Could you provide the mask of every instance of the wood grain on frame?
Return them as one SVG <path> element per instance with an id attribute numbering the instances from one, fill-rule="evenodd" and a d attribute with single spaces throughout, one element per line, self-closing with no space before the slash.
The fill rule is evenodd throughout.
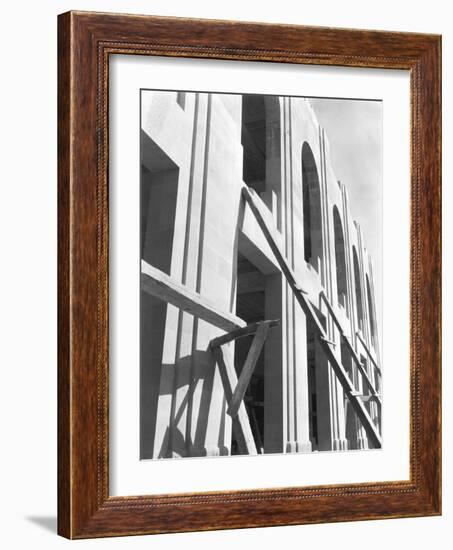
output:
<path id="1" fill-rule="evenodd" d="M 441 513 L 440 443 L 441 269 L 440 78 L 441 38 L 433 35 L 354 30 L 127 15 L 71 12 L 59 16 L 58 189 L 59 314 L 58 381 L 59 416 L 58 425 L 58 533 L 69 538 L 76 538 L 232 528 L 431 515 Z M 410 352 L 411 422 L 410 481 L 128 497 L 108 497 L 108 89 L 108 60 L 110 54 L 133 54 L 386 68 L 411 70 L 411 347 Z"/>

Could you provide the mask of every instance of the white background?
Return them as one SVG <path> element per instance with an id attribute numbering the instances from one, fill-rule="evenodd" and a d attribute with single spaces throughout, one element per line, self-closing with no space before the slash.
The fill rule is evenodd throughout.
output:
<path id="1" fill-rule="evenodd" d="M 55 535 L 56 497 L 56 120 L 56 14 L 69 9 L 77 9 L 249 20 L 317 25 L 443 33 L 444 79 L 444 151 L 451 151 L 453 118 L 451 114 L 453 38 L 453 25 L 447 2 L 433 0 L 429 3 L 418 1 L 397 3 L 393 0 L 382 0 L 378 3 L 322 0 L 308 3 L 283 0 L 276 2 L 246 2 L 239 0 L 217 3 L 198 0 L 126 1 L 69 1 L 9 2 L 2 6 L 2 53 L 0 99 L 1 171 L 0 229 L 1 256 L 0 287 L 0 348 L 2 375 L 0 399 L 1 451 L 0 457 L 1 545 L 5 548 L 59 548 L 63 546 L 133 548 L 170 548 L 179 544 L 187 548 L 276 547 L 291 545 L 298 547 L 378 549 L 403 545 L 416 549 L 452 547 L 448 536 L 453 520 L 453 477 L 448 463 L 452 464 L 451 441 L 452 400 L 445 397 L 452 390 L 451 351 L 452 302 L 450 286 L 444 291 L 444 475 L 444 517 L 275 528 L 72 542 L 65 541 Z M 453 199 L 451 186 L 444 185 L 444 280 L 452 278 L 452 241 L 453 221 L 448 209 Z M 452 162 L 445 153 L 444 182 L 452 181 Z"/>

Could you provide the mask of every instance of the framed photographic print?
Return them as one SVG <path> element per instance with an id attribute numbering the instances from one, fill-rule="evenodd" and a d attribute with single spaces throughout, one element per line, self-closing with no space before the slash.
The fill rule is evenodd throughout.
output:
<path id="1" fill-rule="evenodd" d="M 59 534 L 77 538 L 432 515 L 441 514 L 440 385 L 440 153 L 440 37 L 431 35 L 78 12 L 59 15 Z"/>

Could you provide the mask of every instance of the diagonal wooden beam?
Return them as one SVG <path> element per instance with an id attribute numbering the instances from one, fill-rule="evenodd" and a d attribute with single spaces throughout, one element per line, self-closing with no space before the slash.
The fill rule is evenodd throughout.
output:
<path id="1" fill-rule="evenodd" d="M 362 376 L 368 389 L 374 397 L 380 408 L 381 406 L 381 400 L 366 370 L 362 364 L 350 340 L 346 334 L 335 312 L 333 307 L 323 291 L 320 292 L 320 297 L 324 302 L 330 314 L 340 333 L 341 338 L 346 344 L 351 356 Z M 356 334 L 360 337 L 359 333 Z"/>
<path id="2" fill-rule="evenodd" d="M 261 211 L 261 206 L 259 202 L 258 197 L 252 190 L 245 186 L 242 188 L 242 195 L 249 205 L 289 285 L 302 309 L 308 318 L 312 321 L 320 343 L 329 362 L 347 397 L 364 428 L 371 443 L 376 448 L 381 448 L 382 444 L 381 437 L 374 424 L 363 403 L 357 398 L 355 389 L 346 371 L 341 363 L 333 352 L 330 346 L 327 342 L 327 335 L 321 323 L 310 302 L 301 290 L 302 286 L 298 282 L 296 277 L 279 246 L 275 235 L 276 229 L 270 227 Z"/>
<path id="3" fill-rule="evenodd" d="M 372 395 L 377 396 L 377 401 L 380 407 L 381 403 L 378 392 L 374 386 L 371 380 L 365 367 L 355 352 L 352 344 L 346 336 L 344 336 L 344 339 L 347 343 L 351 351 L 351 355 L 356 363 L 358 369 L 362 375 L 362 378 L 365 382 L 365 384 Z"/>
<path id="4" fill-rule="evenodd" d="M 361 343 L 367 354 L 372 363 L 380 376 L 382 375 L 381 369 L 372 355 L 366 343 L 360 333 L 357 330 L 356 335 Z"/>
<path id="5" fill-rule="evenodd" d="M 215 338 L 211 340 L 210 345 L 212 347 L 216 346 L 220 346 L 242 337 L 248 336 L 255 333 L 261 324 L 266 324 L 270 328 L 280 325 L 280 319 L 270 320 L 252 323 L 243 328 L 236 329 L 232 331 L 221 336 Z"/>
<path id="6" fill-rule="evenodd" d="M 150 294 L 187 312 L 219 328 L 228 332 L 245 327 L 247 323 L 231 313 L 225 312 L 219 309 L 209 300 L 197 293 L 178 283 L 165 273 L 147 263 L 146 261 L 142 260 L 141 265 L 141 288 Z"/>
<path id="7" fill-rule="evenodd" d="M 256 455 L 257 451 L 245 404 L 241 402 L 236 416 L 232 420 L 232 427 L 241 454 Z M 210 348 L 218 366 L 227 402 L 230 403 L 233 395 L 233 390 L 238 383 L 235 369 L 229 358 L 225 356 L 220 346 L 214 346 Z"/>
<path id="8" fill-rule="evenodd" d="M 365 395 L 360 394 L 360 395 L 356 396 L 359 397 L 363 402 L 367 402 L 376 401 L 378 396 L 373 394 Z"/>
<path id="9" fill-rule="evenodd" d="M 242 402 L 258 359 L 264 345 L 269 329 L 269 323 L 261 322 L 258 327 L 248 353 L 246 360 L 244 364 L 237 384 L 227 410 L 227 415 L 228 413 L 233 419 L 238 413 L 239 408 Z"/>

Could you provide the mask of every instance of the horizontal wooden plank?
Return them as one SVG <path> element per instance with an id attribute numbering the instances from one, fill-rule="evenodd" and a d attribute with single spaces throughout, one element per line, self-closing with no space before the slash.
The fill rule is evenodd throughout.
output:
<path id="1" fill-rule="evenodd" d="M 150 294 L 187 312 L 221 329 L 229 332 L 236 329 L 246 327 L 245 321 L 230 313 L 221 311 L 209 300 L 197 293 L 178 283 L 165 273 L 142 260 L 141 265 L 141 288 Z"/>
<path id="2" fill-rule="evenodd" d="M 372 401 L 378 401 L 379 396 L 377 395 L 370 394 L 368 395 L 358 395 L 358 396 L 362 401 L 366 403 Z"/>
<path id="3" fill-rule="evenodd" d="M 278 319 L 276 320 L 270 320 L 252 323 L 243 328 L 236 329 L 224 335 L 212 339 L 210 343 L 210 347 L 219 346 L 223 345 L 239 338 L 245 337 L 255 333 L 261 324 L 266 324 L 270 328 L 280 325 L 280 320 Z"/>

